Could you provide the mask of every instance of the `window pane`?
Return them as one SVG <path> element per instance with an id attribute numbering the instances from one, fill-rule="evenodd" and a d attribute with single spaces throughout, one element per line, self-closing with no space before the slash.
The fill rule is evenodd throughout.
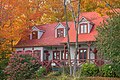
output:
<path id="1" fill-rule="evenodd" d="M 57 30 L 57 37 L 64 37 L 64 28 L 60 28 L 58 29 Z"/>
<path id="2" fill-rule="evenodd" d="M 82 53 L 80 53 L 80 59 L 82 59 Z"/>
<path id="3" fill-rule="evenodd" d="M 84 25 L 84 33 L 87 33 L 87 25 Z"/>
<path id="4" fill-rule="evenodd" d="M 87 24 L 81 24 L 80 27 L 80 33 L 87 33 Z"/>
<path id="5" fill-rule="evenodd" d="M 83 25 L 81 25 L 81 33 L 83 33 Z"/>
<path id="6" fill-rule="evenodd" d="M 86 50 L 83 51 L 86 52 Z"/>
<path id="7" fill-rule="evenodd" d="M 83 52 L 83 50 L 80 50 L 80 52 Z"/>
<path id="8" fill-rule="evenodd" d="M 33 31 L 32 34 L 32 39 L 37 39 L 38 37 L 38 32 L 37 31 Z"/>
<path id="9" fill-rule="evenodd" d="M 84 59 L 87 59 L 87 54 L 88 53 L 84 52 Z"/>

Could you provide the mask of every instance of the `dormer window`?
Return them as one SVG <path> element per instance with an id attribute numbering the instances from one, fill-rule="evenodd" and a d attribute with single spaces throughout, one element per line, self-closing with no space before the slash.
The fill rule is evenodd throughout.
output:
<path id="1" fill-rule="evenodd" d="M 57 25 L 56 27 L 55 25 L 55 38 L 60 38 L 65 37 L 65 23 L 60 23 L 60 21 Z"/>
<path id="2" fill-rule="evenodd" d="M 86 34 L 90 33 L 93 27 L 94 27 L 94 23 L 90 21 L 90 18 L 89 20 L 84 17 L 82 17 L 79 22 L 79 26 L 78 31 L 79 34 Z"/>
<path id="3" fill-rule="evenodd" d="M 38 31 L 33 31 L 32 34 L 32 39 L 38 39 Z"/>
<path id="4" fill-rule="evenodd" d="M 79 33 L 88 33 L 88 24 L 86 23 L 82 24 L 80 24 Z"/>
<path id="5" fill-rule="evenodd" d="M 30 40 L 33 39 L 40 39 L 45 31 L 40 28 L 40 26 L 38 27 L 33 26 L 32 29 L 32 34 L 31 32 L 29 38 Z"/>
<path id="6" fill-rule="evenodd" d="M 64 28 L 58 28 L 57 31 L 57 37 L 64 37 Z"/>

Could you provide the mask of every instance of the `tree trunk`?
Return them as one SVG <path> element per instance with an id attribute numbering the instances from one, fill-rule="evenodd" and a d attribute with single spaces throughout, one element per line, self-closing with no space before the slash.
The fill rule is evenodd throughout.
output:
<path id="1" fill-rule="evenodd" d="M 70 76 L 72 76 L 72 69 L 71 60 L 70 49 L 70 45 L 69 32 L 68 20 L 67 13 L 67 8 L 66 3 L 65 5 L 66 0 L 64 0 L 64 11 L 66 19 L 66 31 L 67 41 L 68 53 L 68 57 L 70 70 Z"/>
<path id="2" fill-rule="evenodd" d="M 76 47 L 75 51 L 74 62 L 73 75 L 74 76 L 76 76 L 76 70 L 77 64 L 77 60 L 78 48 L 78 30 L 76 30 L 76 42 L 75 49 Z"/>
<path id="3" fill-rule="evenodd" d="M 74 25 L 75 25 L 75 30 L 76 30 L 76 44 L 75 44 L 75 47 L 76 49 L 75 49 L 75 56 L 74 56 L 74 68 L 73 68 L 73 76 L 76 76 L 76 68 L 77 68 L 77 54 L 78 54 L 78 27 L 79 27 L 79 16 L 80 16 L 80 2 L 81 2 L 81 0 L 79 0 L 79 2 L 78 2 L 78 13 L 77 13 L 78 15 L 77 15 L 77 21 L 75 20 L 75 15 L 73 13 L 74 23 L 75 23 Z M 72 10 L 72 12 L 75 12 Z M 77 22 L 77 23 L 76 23 Z"/>

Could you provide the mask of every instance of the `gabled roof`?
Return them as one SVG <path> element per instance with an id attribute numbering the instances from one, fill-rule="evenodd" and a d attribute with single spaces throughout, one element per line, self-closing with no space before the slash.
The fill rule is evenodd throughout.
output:
<path id="1" fill-rule="evenodd" d="M 45 32 L 40 39 L 24 40 L 19 41 L 17 45 L 14 47 L 24 47 L 39 46 L 50 46 L 61 45 L 61 43 L 65 43 L 67 42 L 67 38 L 55 38 L 55 30 L 54 32 L 56 25 L 57 27 L 58 23 L 52 23 L 54 24 L 50 24 L 40 25 L 36 27 L 43 30 L 45 30 Z M 79 34 L 78 38 L 80 39 L 77 41 L 81 42 L 94 41 L 96 41 L 95 37 L 97 34 L 96 27 L 100 25 L 101 21 L 102 23 L 105 18 L 104 16 L 104 18 L 99 15 L 98 13 L 94 12 L 84 12 L 86 13 L 81 13 L 80 16 L 80 20 L 83 16 L 84 17 L 89 21 L 93 23 L 94 23 L 94 27 L 92 29 L 90 33 L 86 34 Z M 75 32 L 74 26 L 74 22 L 70 21 L 72 22 L 69 22 L 70 31 L 69 32 L 70 38 L 70 42 L 74 42 L 76 41 Z M 66 26 L 66 23 L 64 22 L 60 23 L 64 26 Z"/>
<path id="2" fill-rule="evenodd" d="M 102 23 L 105 17 L 104 18 L 99 15 L 98 13 L 94 12 L 84 12 L 86 13 L 81 13 L 80 18 L 80 20 L 83 16 L 84 17 L 91 22 L 95 24 L 94 25 L 90 33 L 86 34 L 79 34 L 78 37 L 78 42 L 85 42 L 92 41 L 96 41 L 95 35 L 96 37 L 97 35 L 96 26 L 97 28 L 100 24 L 101 23 Z M 69 34 L 70 36 L 70 40 L 71 44 L 72 42 L 76 42 L 76 33 L 74 27 L 74 23 L 73 22 L 69 22 L 70 28 Z M 67 39 L 68 38 L 64 38 L 64 41 L 63 39 L 62 43 L 66 43 Z"/>
<path id="3" fill-rule="evenodd" d="M 17 45 L 14 47 L 24 47 L 37 46 L 49 46 L 58 45 L 62 45 L 60 44 L 61 42 L 64 38 L 55 38 L 55 31 L 54 31 L 57 24 L 58 26 L 58 23 L 52 23 L 54 24 L 50 24 L 40 25 L 36 27 L 41 29 L 41 27 L 44 31 L 45 29 L 45 32 L 40 39 L 35 39 L 27 40 L 23 40 L 19 41 Z M 61 23 L 64 24 L 64 23 L 65 22 Z"/>
<path id="4" fill-rule="evenodd" d="M 60 23 L 62 22 L 60 22 L 56 25 L 55 30 L 58 26 L 59 27 L 60 24 L 63 28 L 67 26 L 66 25 L 65 22 Z"/>
<path id="5" fill-rule="evenodd" d="M 85 13 L 81 13 L 79 17 L 80 20 L 82 17 L 83 17 L 87 19 L 88 21 L 92 22 L 92 21 L 102 17 L 100 15 L 100 14 L 96 12 L 83 12 Z"/>

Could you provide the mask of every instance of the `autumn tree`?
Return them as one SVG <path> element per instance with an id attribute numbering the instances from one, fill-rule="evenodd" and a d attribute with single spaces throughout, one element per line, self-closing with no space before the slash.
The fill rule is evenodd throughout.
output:
<path id="1" fill-rule="evenodd" d="M 37 18 L 40 17 L 40 13 L 37 10 L 38 6 L 37 8 L 37 5 L 35 1 L 33 2 L 32 0 L 32 2 L 28 0 L 20 1 L 22 0 L 12 0 L 14 1 L 8 0 L 1 0 L 0 3 L 1 4 L 0 7 L 0 32 L 1 48 L 6 49 L 5 45 L 10 46 L 8 47 L 13 47 L 13 45 L 17 43 L 17 40 L 18 42 L 21 38 L 22 37 L 24 36 L 25 38 L 24 34 L 26 33 L 27 35 L 27 32 L 26 32 L 29 28 L 30 26 L 34 25 Z"/>

